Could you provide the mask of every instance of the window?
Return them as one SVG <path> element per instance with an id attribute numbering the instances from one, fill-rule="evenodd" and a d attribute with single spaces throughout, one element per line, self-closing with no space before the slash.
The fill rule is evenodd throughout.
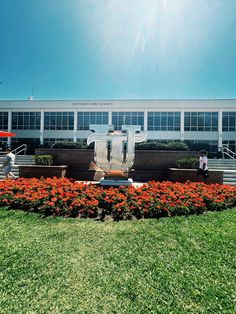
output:
<path id="1" fill-rule="evenodd" d="M 89 130 L 89 126 L 92 124 L 95 124 L 108 125 L 108 112 L 78 112 L 78 127 L 77 125 L 78 130 Z"/>
<path id="2" fill-rule="evenodd" d="M 3 130 L 8 130 L 8 112 L 0 112 L 0 129 Z"/>
<path id="3" fill-rule="evenodd" d="M 122 129 L 122 125 L 140 125 L 142 130 L 144 129 L 144 112 L 113 112 L 112 115 L 112 124 L 114 125 L 114 129 L 116 130 L 120 130 Z"/>
<path id="4" fill-rule="evenodd" d="M 218 113 L 216 112 L 185 112 L 184 115 L 184 130 L 187 131 L 217 131 L 218 129 Z"/>
<path id="5" fill-rule="evenodd" d="M 222 130 L 225 131 L 236 131 L 236 112 L 223 112 L 222 115 Z"/>
<path id="6" fill-rule="evenodd" d="M 169 131 L 179 131 L 180 129 L 180 113 L 178 112 L 148 112 L 148 130 Z"/>
<path id="7" fill-rule="evenodd" d="M 74 113 L 72 112 L 45 112 L 44 115 L 44 129 L 47 130 L 73 130 L 74 128 Z"/>
<path id="8" fill-rule="evenodd" d="M 40 112 L 12 112 L 12 129 L 15 130 L 40 130 Z"/>

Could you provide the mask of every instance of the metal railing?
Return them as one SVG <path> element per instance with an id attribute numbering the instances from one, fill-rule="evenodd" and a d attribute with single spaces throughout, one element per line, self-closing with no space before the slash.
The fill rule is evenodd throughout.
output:
<path id="1" fill-rule="evenodd" d="M 21 153 L 22 152 L 24 152 L 24 155 L 26 155 L 27 148 L 27 144 L 23 144 L 13 150 L 11 151 L 16 155 L 17 155 Z"/>
<path id="2" fill-rule="evenodd" d="M 226 157 L 226 156 L 231 159 L 236 159 L 236 153 L 231 150 L 226 146 L 222 146 L 222 151 L 223 159 L 227 158 Z"/>

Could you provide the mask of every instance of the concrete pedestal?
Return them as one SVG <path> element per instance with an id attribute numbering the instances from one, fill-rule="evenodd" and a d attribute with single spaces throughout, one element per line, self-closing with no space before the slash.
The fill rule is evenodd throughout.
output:
<path id="1" fill-rule="evenodd" d="M 132 178 L 128 178 L 127 180 L 122 180 L 106 179 L 102 178 L 101 180 L 100 178 L 100 182 L 101 186 L 129 186 L 133 184 L 133 182 Z"/>

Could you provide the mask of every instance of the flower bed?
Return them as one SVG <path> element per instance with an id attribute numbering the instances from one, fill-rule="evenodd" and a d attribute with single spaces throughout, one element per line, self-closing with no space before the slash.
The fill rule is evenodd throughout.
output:
<path id="1" fill-rule="evenodd" d="M 20 178 L 14 181 L 9 180 L 0 182 L 0 206 L 6 206 L 10 209 L 18 209 L 26 211 L 32 211 L 40 213 L 44 215 L 56 215 L 68 217 L 73 217 L 96 218 L 103 219 L 107 216 L 115 220 L 138 218 L 148 218 L 180 215 L 199 214 L 209 210 L 222 210 L 236 205 L 236 187 L 216 184 L 206 185 L 204 183 L 190 182 L 185 183 L 157 182 L 150 182 L 139 188 L 130 187 L 104 188 L 94 185 L 88 185 L 75 182 L 66 178 L 26 179 Z"/>

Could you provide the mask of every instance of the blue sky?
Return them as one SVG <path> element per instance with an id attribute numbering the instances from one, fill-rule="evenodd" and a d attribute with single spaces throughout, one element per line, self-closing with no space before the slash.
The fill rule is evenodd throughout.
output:
<path id="1" fill-rule="evenodd" d="M 236 98 L 236 0 L 230 0 L 0 0 L 0 83 L 0 99 L 25 99 L 30 95 L 33 86 L 34 99 L 153 99 L 192 98 Z"/>

